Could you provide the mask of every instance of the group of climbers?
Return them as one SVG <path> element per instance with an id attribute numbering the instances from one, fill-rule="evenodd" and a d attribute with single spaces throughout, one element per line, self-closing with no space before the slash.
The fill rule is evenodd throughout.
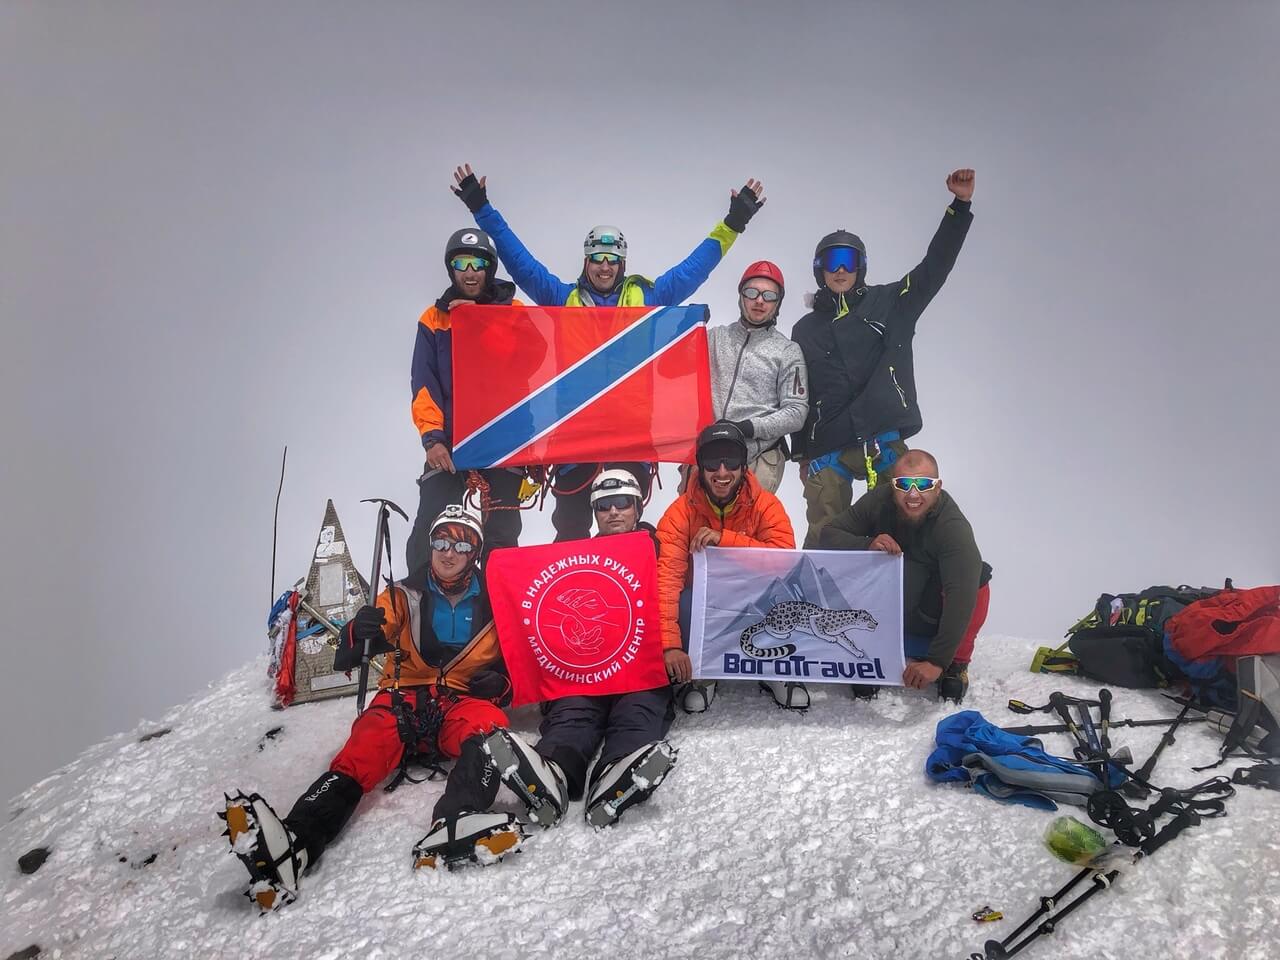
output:
<path id="1" fill-rule="evenodd" d="M 344 747 L 282 819 L 259 794 L 229 796 L 224 814 L 233 848 L 252 875 L 250 894 L 266 910 L 296 897 L 299 880 L 341 830 L 364 794 L 410 761 L 455 761 L 414 856 L 419 867 L 495 861 L 524 842 L 527 822 L 490 809 L 502 783 L 524 803 L 530 823 L 546 828 L 560 821 L 571 801 L 583 798 L 586 821 L 601 828 L 650 795 L 676 762 L 676 751 L 666 739 L 677 701 L 690 714 L 710 708 L 716 684 L 696 678 L 688 653 L 691 556 L 709 546 L 796 548 L 793 526 L 776 494 L 788 459 L 798 459 L 807 507 L 806 548 L 880 550 L 904 555 L 905 684 L 963 699 L 974 638 L 986 617 L 990 576 L 966 519 L 941 482 L 935 458 L 905 444 L 921 427 L 911 350 L 917 321 L 952 269 L 972 219 L 973 170 L 957 170 L 946 179 L 952 200 L 921 264 L 894 283 L 868 287 L 866 245 L 843 229 L 825 236 L 814 252 L 814 305 L 787 337 L 776 326 L 786 291 L 782 271 L 769 260 L 748 265 L 738 284 L 738 320 L 708 332 L 714 422 L 702 431 L 678 496 L 654 527 L 640 521 L 656 465 L 633 463 L 549 464 L 557 541 L 585 538 L 594 515 L 598 537 L 647 529 L 657 550 L 662 649 L 670 685 L 623 695 L 568 697 L 545 704 L 539 742 L 532 746 L 506 725 L 510 691 L 482 575 L 487 552 L 519 542 L 522 468 L 476 471 L 485 491 L 481 517 L 462 507 L 468 482 L 452 461 L 451 311 L 461 304 L 514 304 L 517 285 L 537 304 L 591 307 L 678 304 L 698 290 L 766 200 L 762 184 L 752 178 L 731 194 L 728 213 L 685 259 L 653 280 L 627 272 L 627 243 L 621 229 L 601 224 L 586 234 L 581 271 L 573 283 L 559 279 L 534 257 L 488 200 L 486 180 L 466 165 L 455 170 L 453 189 L 477 221 L 451 234 L 443 254 L 450 286 L 420 318 L 412 368 L 412 411 L 425 453 L 418 511 L 407 546 L 409 573 L 348 623 L 334 668 L 351 669 L 367 644 L 386 656 L 378 696 L 356 720 Z M 805 710 L 811 701 L 803 683 L 777 681 L 761 685 L 780 707 Z M 866 480 L 868 492 L 853 503 L 853 479 Z M 878 688 L 852 685 L 854 695 L 869 696 Z M 515 282 L 496 277 L 501 262 Z"/>

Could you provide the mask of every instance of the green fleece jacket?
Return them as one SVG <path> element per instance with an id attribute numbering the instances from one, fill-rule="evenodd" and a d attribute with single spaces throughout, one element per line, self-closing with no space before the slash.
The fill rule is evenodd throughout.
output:
<path id="1" fill-rule="evenodd" d="M 828 524 L 820 533 L 819 548 L 864 550 L 877 535 L 888 534 L 901 546 L 904 556 L 903 592 L 905 632 L 932 638 L 927 661 L 944 668 L 951 663 L 974 611 L 978 589 L 990 580 L 991 568 L 982 560 L 971 526 L 950 494 L 944 489 L 934 507 L 917 526 L 906 523 L 899 515 L 892 495 L 892 484 L 885 482 L 862 496 L 844 513 Z"/>

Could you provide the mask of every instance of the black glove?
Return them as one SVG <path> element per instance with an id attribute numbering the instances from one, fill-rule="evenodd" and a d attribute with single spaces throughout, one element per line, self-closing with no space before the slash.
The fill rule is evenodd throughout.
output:
<path id="1" fill-rule="evenodd" d="M 734 424 L 740 431 L 745 439 L 752 439 L 754 436 L 754 428 L 751 419 L 739 421 L 733 421 Z"/>
<path id="2" fill-rule="evenodd" d="M 750 220 L 764 203 L 757 201 L 756 194 L 745 186 L 730 201 L 729 211 L 724 220 L 726 226 L 738 233 L 742 233 Z"/>
<path id="3" fill-rule="evenodd" d="M 386 638 L 382 628 L 386 621 L 385 611 L 380 607 L 365 605 L 360 608 L 355 615 L 342 629 L 342 637 L 335 655 L 334 668 L 335 672 L 346 672 L 359 665 L 363 655 L 365 639 L 370 640 L 370 657 L 391 651 L 393 648 Z"/>
<path id="4" fill-rule="evenodd" d="M 488 669 L 479 671 L 469 680 L 468 691 L 469 695 L 473 697 L 497 702 L 501 705 L 510 702 L 511 685 L 509 679 L 502 671 Z"/>
<path id="5" fill-rule="evenodd" d="M 486 187 L 480 184 L 474 174 L 467 174 L 454 191 L 462 200 L 473 214 L 477 212 L 488 203 Z"/>

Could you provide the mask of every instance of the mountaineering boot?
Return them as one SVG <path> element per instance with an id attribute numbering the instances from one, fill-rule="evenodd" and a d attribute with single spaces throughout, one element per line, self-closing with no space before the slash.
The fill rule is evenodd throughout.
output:
<path id="1" fill-rule="evenodd" d="M 615 823 L 626 809 L 646 799 L 660 784 L 677 760 L 677 751 L 667 741 L 663 740 L 642 746 L 626 756 L 593 771 L 586 797 L 585 817 L 588 823 L 597 828 L 602 828 Z"/>
<path id="2" fill-rule="evenodd" d="M 434 806 L 432 813 L 432 823 L 445 819 L 456 818 L 463 814 L 489 810 L 496 798 L 500 784 L 498 772 L 490 757 L 483 749 L 484 735 L 476 733 L 462 742 L 458 757 L 448 775 L 443 793 Z"/>
<path id="3" fill-rule="evenodd" d="M 504 728 L 497 728 L 483 740 L 483 750 L 492 760 L 502 781 L 518 796 L 528 809 L 530 820 L 545 828 L 554 825 L 562 818 L 568 803 L 566 778 L 557 764 L 543 758 L 519 737 Z"/>
<path id="4" fill-rule="evenodd" d="M 949 700 L 960 704 L 967 692 L 969 683 L 967 669 L 968 663 L 953 662 L 943 672 L 936 683 L 939 698 L 944 701 Z"/>
<path id="5" fill-rule="evenodd" d="M 810 705 L 810 696 L 805 685 L 797 682 L 773 681 L 759 681 L 760 690 L 769 693 L 777 705 L 785 709 L 802 711 L 808 709 Z"/>
<path id="6" fill-rule="evenodd" d="M 680 694 L 681 706 L 685 713 L 691 714 L 702 713 L 708 710 L 714 699 L 716 691 L 716 680 L 708 681 L 692 681 L 684 686 Z"/>
<path id="7" fill-rule="evenodd" d="M 296 900 L 301 875 L 317 862 L 325 847 L 337 836 L 356 808 L 363 793 L 359 783 L 346 774 L 330 771 L 318 778 L 297 801 L 283 822 L 268 803 L 257 794 L 227 797 L 226 810 L 220 815 L 227 823 L 227 832 L 232 848 L 248 869 L 252 882 L 247 895 L 256 902 L 264 913 Z"/>
<path id="8" fill-rule="evenodd" d="M 225 794 L 226 808 L 219 816 L 226 821 L 231 848 L 248 870 L 252 881 L 245 895 L 255 902 L 264 914 L 292 902 L 297 896 L 300 877 L 308 867 L 310 859 L 306 848 L 279 818 L 267 802 L 256 793 L 248 795 L 238 792 L 234 798 Z"/>
<path id="9" fill-rule="evenodd" d="M 857 699 L 869 701 L 878 698 L 879 686 L 874 684 L 859 684 L 855 683 L 850 685 L 850 692 L 853 697 Z"/>
<path id="10" fill-rule="evenodd" d="M 471 863 L 486 865 L 498 862 L 507 854 L 517 851 L 528 836 L 522 825 L 513 814 L 492 812 L 464 812 L 435 819 L 428 833 L 413 847 L 414 868 L 448 869 Z"/>

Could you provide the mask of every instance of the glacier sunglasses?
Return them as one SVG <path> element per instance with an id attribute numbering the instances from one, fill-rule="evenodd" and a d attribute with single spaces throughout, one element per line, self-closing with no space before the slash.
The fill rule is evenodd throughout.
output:
<path id="1" fill-rule="evenodd" d="M 450 261 L 450 265 L 455 271 L 464 272 L 469 269 L 474 271 L 481 272 L 488 268 L 490 261 L 484 257 L 473 255 L 463 255 L 454 257 Z"/>
<path id="2" fill-rule="evenodd" d="M 606 513 L 613 509 L 624 511 L 632 507 L 635 503 L 635 496 L 627 494 L 618 494 L 597 499 L 593 505 L 595 513 Z"/>
<path id="3" fill-rule="evenodd" d="M 748 286 L 739 291 L 745 299 L 750 300 L 762 299 L 765 303 L 773 303 L 778 301 L 780 296 L 777 291 L 767 290 L 761 290 L 755 287 Z"/>
<path id="4" fill-rule="evenodd" d="M 915 477 L 895 477 L 892 482 L 897 490 L 908 493 L 913 487 L 920 492 L 925 492 L 934 489 L 940 485 L 940 479 L 936 478 L 919 476 Z"/>
<path id="5" fill-rule="evenodd" d="M 614 253 L 600 252 L 589 254 L 588 260 L 594 264 L 609 263 L 614 264 L 619 263 L 623 258 L 619 255 Z"/>
<path id="6" fill-rule="evenodd" d="M 458 554 L 465 555 L 473 552 L 477 547 L 473 544 L 464 540 L 456 541 L 442 538 L 430 540 L 430 545 L 435 551 L 447 552 L 451 549 Z"/>
<path id="7" fill-rule="evenodd" d="M 731 471 L 735 471 L 741 469 L 745 466 L 745 459 L 740 457 L 715 457 L 713 458 L 698 458 L 698 465 L 702 470 L 711 472 L 716 471 L 722 466 Z"/>
<path id="8" fill-rule="evenodd" d="M 850 273 L 855 273 L 860 265 L 860 254 L 854 247 L 831 247 L 823 251 L 815 261 L 815 265 L 830 273 L 837 273 L 841 268 Z"/>

